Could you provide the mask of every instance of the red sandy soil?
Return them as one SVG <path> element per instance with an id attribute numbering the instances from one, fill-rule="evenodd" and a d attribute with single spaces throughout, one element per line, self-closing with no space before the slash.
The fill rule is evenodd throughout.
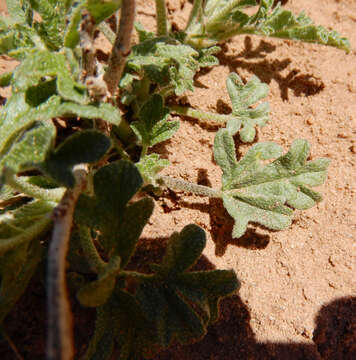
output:
<path id="1" fill-rule="evenodd" d="M 324 196 L 324 200 L 312 209 L 301 212 L 296 210 L 292 226 L 285 231 L 273 232 L 251 225 L 246 235 L 238 240 L 231 237 L 232 221 L 219 201 L 206 199 L 181 192 L 168 192 L 156 201 L 154 214 L 144 231 L 139 252 L 145 258 L 149 258 L 147 250 L 158 254 L 168 236 L 191 222 L 197 224 L 206 230 L 208 241 L 204 254 L 204 266 L 235 270 L 242 284 L 239 293 L 221 303 L 221 318 L 202 341 L 185 347 L 175 346 L 157 356 L 156 360 L 181 359 L 185 360 L 282 359 L 356 359 L 356 309 L 354 263 L 355 226 L 356 220 L 355 183 L 356 55 L 356 0 L 288 0 L 284 6 L 297 13 L 304 9 L 316 23 L 335 30 L 350 39 L 352 51 L 348 54 L 336 49 L 318 45 L 248 36 L 240 36 L 227 43 L 219 57 L 221 65 L 200 73 L 196 79 L 196 90 L 180 100 L 195 108 L 223 113 L 231 110 L 225 83 L 227 75 L 235 71 L 246 81 L 254 74 L 270 86 L 271 122 L 258 131 L 258 141 L 273 141 L 288 149 L 294 139 L 305 138 L 311 143 L 311 158 L 326 157 L 332 159 L 326 183 L 318 189 Z M 212 158 L 213 139 L 218 128 L 201 124 L 188 118 L 182 118 L 180 130 L 172 139 L 154 150 L 171 161 L 171 165 L 163 173 L 214 187 L 220 187 L 221 171 Z M 182 0 L 169 0 L 169 15 L 177 28 L 183 28 L 191 7 L 189 2 Z M 149 30 L 154 30 L 154 0 L 138 1 L 138 18 Z M 0 72 L 14 65 L 2 56 L 0 60 Z M 19 351 L 26 354 L 26 342 L 17 337 Z M 238 155 L 244 154 L 250 145 L 238 143 Z M 26 359 L 41 359 L 40 349 L 34 358 L 28 353 Z M 21 321 L 22 317 L 14 317 L 14 321 Z"/>

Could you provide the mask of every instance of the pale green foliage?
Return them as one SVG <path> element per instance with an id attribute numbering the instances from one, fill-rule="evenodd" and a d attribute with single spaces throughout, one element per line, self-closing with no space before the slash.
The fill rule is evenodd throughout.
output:
<path id="1" fill-rule="evenodd" d="M 157 94 L 155 94 L 146 101 L 140 110 L 139 115 L 139 120 L 132 123 L 131 127 L 142 145 L 145 146 L 150 147 L 156 144 L 164 141 L 170 138 L 179 128 L 179 120 L 168 120 L 169 116 L 169 109 L 163 105 L 163 100 L 161 96 Z"/>
<path id="2" fill-rule="evenodd" d="M 159 155 L 153 153 L 142 157 L 138 163 L 136 163 L 136 166 L 140 172 L 145 184 L 151 184 L 154 186 L 158 186 L 157 179 L 157 175 L 161 170 L 170 165 L 169 161 L 165 159 L 161 159 Z"/>
<path id="3" fill-rule="evenodd" d="M 254 145 L 239 162 L 236 158 L 234 140 L 227 130 L 218 130 L 214 144 L 214 158 L 223 171 L 222 186 L 224 206 L 235 221 L 233 236 L 237 238 L 243 235 L 249 222 L 256 222 L 274 230 L 280 230 L 290 225 L 292 218 L 292 208 L 305 209 L 312 207 L 317 202 L 321 200 L 321 195 L 309 188 L 323 184 L 325 179 L 329 160 L 322 158 L 308 162 L 309 146 L 305 140 L 296 140 L 287 154 L 281 156 L 282 150 L 279 146 L 273 143 L 261 143 Z M 278 158 L 268 165 L 263 166 L 260 160 L 268 160 Z"/>
<path id="4" fill-rule="evenodd" d="M 265 36 L 299 40 L 337 47 L 346 51 L 350 51 L 350 45 L 347 39 L 340 36 L 337 32 L 328 30 L 320 26 L 316 26 L 309 17 L 302 13 L 296 16 L 291 12 L 278 5 L 273 9 L 274 0 L 261 0 L 259 7 L 255 14 L 249 16 L 244 10 L 245 8 L 257 5 L 256 0 L 210 0 L 203 3 L 201 0 L 194 0 L 198 9 L 194 8 L 194 13 L 191 17 L 190 21 L 186 30 L 187 37 L 185 41 L 189 44 L 199 48 L 208 47 L 237 35 L 244 34 L 252 34 Z"/>

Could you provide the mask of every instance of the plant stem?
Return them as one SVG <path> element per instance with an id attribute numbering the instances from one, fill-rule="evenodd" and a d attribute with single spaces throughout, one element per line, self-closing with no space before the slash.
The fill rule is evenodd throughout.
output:
<path id="1" fill-rule="evenodd" d="M 32 240 L 42 233 L 49 229 L 51 222 L 52 222 L 50 216 L 44 216 L 39 220 L 38 220 L 31 226 L 18 235 L 6 239 L 2 239 L 0 243 L 0 255 L 1 255 L 10 250 L 24 243 L 28 242 Z M 55 205 L 53 202 L 53 208 Z"/>
<path id="2" fill-rule="evenodd" d="M 126 59 L 131 50 L 131 38 L 133 29 L 135 14 L 135 0 L 123 0 L 122 2 L 120 22 L 119 27 L 109 60 L 108 67 L 104 77 L 105 82 L 107 83 L 108 89 L 113 96 L 115 95 L 126 61 Z"/>
<path id="3" fill-rule="evenodd" d="M 93 76 L 95 71 L 95 55 L 93 49 L 93 41 L 95 26 L 92 18 L 90 14 L 86 13 L 83 17 L 83 21 L 81 27 L 81 42 L 80 46 L 82 50 L 83 72 L 82 77 L 84 81 L 88 77 Z"/>
<path id="4" fill-rule="evenodd" d="M 159 183 L 173 189 L 181 190 L 192 193 L 197 195 L 206 196 L 212 198 L 221 198 L 222 192 L 218 190 L 205 186 L 188 182 L 180 179 L 176 179 L 168 176 L 162 176 L 157 179 Z"/>
<path id="5" fill-rule="evenodd" d="M 231 117 L 231 115 L 218 114 L 214 113 L 206 112 L 188 107 L 184 107 L 176 105 L 172 106 L 170 106 L 170 109 L 177 114 L 187 116 L 211 123 L 212 122 L 223 124 L 225 124 Z"/>
<path id="6" fill-rule="evenodd" d="M 167 27 L 166 7 L 165 2 L 164 0 L 155 0 L 156 6 L 156 11 L 157 31 L 157 36 L 165 36 L 168 34 Z"/>
<path id="7" fill-rule="evenodd" d="M 199 12 L 201 11 L 202 5 L 202 0 L 194 0 L 193 8 L 192 9 L 190 13 L 189 19 L 186 26 L 185 31 L 186 32 L 188 32 L 190 27 L 193 22 L 199 22 L 200 20 L 200 16 Z"/>
<path id="8" fill-rule="evenodd" d="M 77 166 L 74 171 L 76 179 L 76 186 L 72 189 L 67 189 L 60 204 L 53 211 L 54 228 L 48 254 L 47 284 L 48 288 L 47 312 L 48 320 L 47 360 L 72 360 L 74 355 L 73 337 L 72 328 L 72 322 L 65 279 L 66 259 L 69 243 L 75 205 L 86 184 L 86 172 L 82 166 Z"/>
<path id="9" fill-rule="evenodd" d="M 101 272 L 105 268 L 107 264 L 103 261 L 98 252 L 95 246 L 88 227 L 84 226 L 80 226 L 79 229 L 80 239 L 80 243 L 85 256 L 89 264 L 93 271 L 97 273 Z"/>
<path id="10" fill-rule="evenodd" d="M 21 179 L 21 177 L 17 177 L 13 171 L 8 168 L 3 169 L 3 174 L 5 178 L 5 182 L 15 190 L 20 192 L 30 197 L 43 200 L 56 202 L 60 202 L 62 198 L 65 191 L 64 188 L 48 189 L 44 189 L 37 186 L 29 183 Z"/>

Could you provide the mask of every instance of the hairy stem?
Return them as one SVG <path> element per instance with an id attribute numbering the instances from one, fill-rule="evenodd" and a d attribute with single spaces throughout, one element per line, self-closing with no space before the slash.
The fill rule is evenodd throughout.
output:
<path id="1" fill-rule="evenodd" d="M 174 178 L 167 176 L 162 176 L 157 179 L 160 184 L 172 189 L 182 190 L 188 192 L 198 195 L 205 196 L 212 198 L 221 198 L 221 191 L 205 186 L 188 182 L 183 180 Z"/>
<path id="2" fill-rule="evenodd" d="M 109 92 L 114 96 L 118 86 L 126 61 L 126 59 L 131 50 L 131 38 L 134 24 L 135 12 L 135 0 L 123 0 L 122 2 L 120 22 L 119 27 L 109 60 L 108 67 L 104 77 L 104 79 L 107 84 Z"/>
<path id="3" fill-rule="evenodd" d="M 5 182 L 15 190 L 28 196 L 34 198 L 48 201 L 59 202 L 62 198 L 65 191 L 64 188 L 48 189 L 44 189 L 35 185 L 33 185 L 16 176 L 14 172 L 8 168 L 4 168 L 3 174 L 5 178 Z"/>
<path id="4" fill-rule="evenodd" d="M 86 171 L 81 167 L 77 166 L 74 172 L 76 180 L 76 186 L 72 189 L 67 189 L 60 204 L 56 207 L 53 213 L 54 227 L 48 254 L 48 267 L 47 271 L 48 301 L 47 305 L 48 325 L 47 356 L 47 360 L 73 360 L 74 352 L 71 313 L 68 299 L 65 279 L 66 259 L 69 243 L 75 205 L 86 184 Z"/>
<path id="5" fill-rule="evenodd" d="M 92 18 L 88 12 L 83 17 L 83 21 L 81 25 L 81 43 L 80 45 L 82 50 L 83 72 L 82 76 L 83 80 L 94 75 L 95 69 L 95 57 L 93 45 L 93 39 L 94 35 L 95 25 Z"/>
<path id="6" fill-rule="evenodd" d="M 225 124 L 231 117 L 231 115 L 218 114 L 214 113 L 206 112 L 188 107 L 184 107 L 175 105 L 176 106 L 171 106 L 170 108 L 173 112 L 177 114 L 191 117 L 200 120 L 211 123 L 213 122 L 221 124 Z"/>
<path id="7" fill-rule="evenodd" d="M 192 9 L 186 26 L 185 31 L 188 32 L 191 25 L 193 23 L 200 20 L 199 12 L 201 11 L 202 5 L 203 0 L 194 0 L 193 8 Z"/>
<path id="8" fill-rule="evenodd" d="M 157 36 L 165 36 L 168 34 L 167 27 L 166 7 L 165 2 L 164 0 L 155 0 L 156 7 L 156 11 L 157 31 Z"/>
<path id="9" fill-rule="evenodd" d="M 84 255 L 86 258 L 92 270 L 97 273 L 101 272 L 105 268 L 107 264 L 103 261 L 98 252 L 95 246 L 92 238 L 90 233 L 90 229 L 89 228 L 84 226 L 80 226 L 79 230 L 80 238 L 80 242 Z"/>

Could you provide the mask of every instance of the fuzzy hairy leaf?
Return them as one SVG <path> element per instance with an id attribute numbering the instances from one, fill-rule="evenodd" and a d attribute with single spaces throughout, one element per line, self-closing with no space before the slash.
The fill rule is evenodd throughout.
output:
<path id="1" fill-rule="evenodd" d="M 71 8 L 71 12 L 68 16 L 69 20 L 69 22 L 66 28 L 64 36 L 64 46 L 70 48 L 74 48 L 79 44 L 80 38 L 79 29 L 80 31 L 80 23 L 82 19 L 82 11 L 87 2 L 86 0 L 80 0 L 76 5 Z"/>
<path id="2" fill-rule="evenodd" d="M 168 121 L 169 113 L 169 108 L 165 107 L 163 103 L 163 99 L 159 94 L 155 94 L 146 101 L 140 110 L 139 115 L 140 120 L 132 123 L 131 127 L 141 143 L 145 146 L 152 146 L 168 139 L 179 129 L 179 121 L 176 120 Z"/>
<path id="3" fill-rule="evenodd" d="M 244 85 L 239 76 L 235 73 L 231 73 L 228 77 L 226 84 L 232 105 L 232 110 L 231 119 L 228 120 L 226 126 L 230 133 L 233 135 L 240 130 L 240 137 L 243 142 L 251 142 L 254 140 L 256 132 L 255 127 L 256 125 L 263 126 L 269 121 L 269 104 L 266 102 L 259 104 L 256 108 L 251 108 L 251 106 L 268 95 L 268 85 L 261 82 L 258 78 L 254 76 Z"/>
<path id="4" fill-rule="evenodd" d="M 98 279 L 88 284 L 81 288 L 77 294 L 77 298 L 83 306 L 90 307 L 97 307 L 103 305 L 110 297 L 115 286 L 116 278 L 120 271 L 121 262 L 120 257 L 111 257 L 109 262 L 101 273 L 99 273 Z"/>
<path id="5" fill-rule="evenodd" d="M 261 0 L 259 7 L 255 14 L 249 15 L 243 11 L 246 8 L 257 4 L 255 0 L 230 1 L 222 0 L 216 1 L 211 0 L 201 5 L 205 8 L 196 14 L 204 14 L 203 17 L 197 16 L 192 20 L 187 30 L 187 35 L 186 42 L 200 48 L 208 47 L 220 42 L 227 40 L 235 35 L 246 34 L 250 34 L 298 40 L 332 46 L 342 49 L 346 51 L 350 51 L 350 45 L 348 40 L 334 31 L 330 31 L 323 27 L 315 25 L 310 18 L 306 16 L 303 12 L 296 16 L 290 11 L 285 9 L 279 4 L 273 8 L 274 0 Z"/>
<path id="6" fill-rule="evenodd" d="M 156 179 L 157 175 L 161 170 L 170 165 L 169 161 L 165 159 L 161 159 L 158 154 L 151 154 L 143 157 L 136 165 L 139 170 L 141 175 L 143 178 L 145 184 L 151 184 L 154 186 L 158 186 Z"/>
<path id="7" fill-rule="evenodd" d="M 68 187 L 73 187 L 75 183 L 75 179 L 71 169 L 77 164 L 88 163 L 93 163 L 98 161 L 103 157 L 110 147 L 111 143 L 110 139 L 103 134 L 95 130 L 83 130 L 72 135 L 59 145 L 54 151 L 49 154 L 44 162 L 40 166 L 42 170 L 58 182 Z"/>
<path id="8" fill-rule="evenodd" d="M 230 271 L 214 271 L 186 272 L 193 266 L 200 256 L 206 244 L 205 232 L 196 225 L 188 225 L 179 233 L 174 233 L 170 238 L 165 255 L 161 264 L 152 266 L 155 274 L 150 277 L 142 279 L 136 295 L 145 315 L 154 326 L 160 345 L 165 347 L 169 345 L 174 338 L 181 343 L 187 343 L 194 339 L 201 338 L 206 333 L 208 324 L 212 321 L 217 319 L 219 298 L 230 294 L 238 289 L 239 283 L 234 272 Z M 200 311 L 196 313 L 196 308 L 191 306 L 191 301 L 199 307 Z"/>
<path id="9" fill-rule="evenodd" d="M 99 169 L 94 176 L 94 187 L 95 197 L 90 197 L 86 195 L 81 195 L 78 201 L 75 216 L 75 222 L 88 226 L 100 232 L 99 241 L 106 251 L 121 256 L 121 267 L 126 266 L 135 248 L 139 237 L 153 210 L 153 201 L 149 198 L 141 200 L 127 206 L 129 201 L 141 187 L 143 182 L 139 172 L 133 163 L 121 160 L 121 161 L 110 164 Z"/>
<path id="10" fill-rule="evenodd" d="M 98 24 L 115 13 L 121 6 L 122 0 L 87 0 L 87 6 L 88 10 L 94 19 L 97 24 Z"/>
<path id="11" fill-rule="evenodd" d="M 2 156 L 0 156 L 0 170 L 5 166 L 12 168 L 16 172 L 22 171 L 33 168 L 35 163 L 38 163 L 44 161 L 47 154 L 52 145 L 55 134 L 55 126 L 50 122 L 44 122 L 38 123 L 38 122 L 18 135 L 16 139 Z"/>
<path id="12" fill-rule="evenodd" d="M 50 1 L 46 0 L 29 0 L 32 8 L 34 10 L 41 16 L 42 22 L 35 22 L 35 27 L 38 33 L 46 44 L 48 48 L 54 50 L 58 50 L 62 47 L 63 43 L 63 38 L 64 32 L 66 25 L 65 10 L 63 2 L 61 1 L 54 3 Z"/>
<path id="13" fill-rule="evenodd" d="M 89 100 L 83 85 L 76 82 L 73 78 L 68 68 L 68 64 L 64 55 L 59 53 L 52 52 L 45 50 L 35 52 L 24 60 L 15 70 L 12 81 L 13 91 L 17 92 L 24 91 L 31 87 L 36 86 L 41 83 L 43 78 L 55 78 L 56 82 L 57 92 L 63 99 L 75 102 L 79 104 L 87 104 Z"/>
<path id="14" fill-rule="evenodd" d="M 271 229 L 280 230 L 290 225 L 292 218 L 292 207 L 298 209 L 306 209 L 311 207 L 321 200 L 321 195 L 309 188 L 323 184 L 326 177 L 329 160 L 323 158 L 307 162 L 307 157 L 309 153 L 309 144 L 304 140 L 296 140 L 287 154 L 281 156 L 282 149 L 274 143 L 261 143 L 254 145 L 240 161 L 236 160 L 235 148 L 232 136 L 226 129 L 220 129 L 216 135 L 214 145 L 214 156 L 217 163 L 223 170 L 222 185 L 224 206 L 235 221 L 233 236 L 237 238 L 243 235 L 249 222 L 256 222 Z M 270 165 L 262 166 L 261 161 L 276 158 Z"/>
<path id="15" fill-rule="evenodd" d="M 141 37 L 147 39 L 132 48 L 132 53 L 128 59 L 127 68 L 140 74 L 144 74 L 150 81 L 157 84 L 162 87 L 170 87 L 176 95 L 181 95 L 188 90 L 193 90 L 194 77 L 201 67 L 216 65 L 218 60 L 212 55 L 217 52 L 217 47 L 210 49 L 204 50 L 200 53 L 195 50 L 190 46 L 181 44 L 180 42 L 172 38 L 152 38 L 148 35 L 144 35 L 141 30 Z"/>
<path id="16" fill-rule="evenodd" d="M 41 259 L 42 251 L 39 240 L 37 240 L 28 245 L 21 245 L 0 258 L 0 274 L 1 278 L 0 295 L 0 324 L 2 323 L 6 316 L 25 291 L 31 279 L 34 274 Z"/>
<path id="17" fill-rule="evenodd" d="M 97 315 L 94 335 L 91 340 L 88 350 L 84 358 L 88 360 L 101 359 L 110 359 L 115 341 L 120 349 L 120 360 L 140 359 L 147 356 L 151 358 L 158 350 L 155 345 L 156 341 L 152 329 L 152 325 L 145 317 L 137 301 L 134 296 L 122 290 L 117 287 L 110 298 L 107 303 L 97 309 Z"/>
<path id="18" fill-rule="evenodd" d="M 51 97 L 37 107 L 31 107 L 26 101 L 26 95 L 22 92 L 13 95 L 1 110 L 0 117 L 0 166 L 8 165 L 14 168 L 20 169 L 22 165 L 43 159 L 52 143 L 55 133 L 54 126 L 47 120 L 55 116 L 57 107 L 59 104 L 60 98 L 56 96 Z"/>

